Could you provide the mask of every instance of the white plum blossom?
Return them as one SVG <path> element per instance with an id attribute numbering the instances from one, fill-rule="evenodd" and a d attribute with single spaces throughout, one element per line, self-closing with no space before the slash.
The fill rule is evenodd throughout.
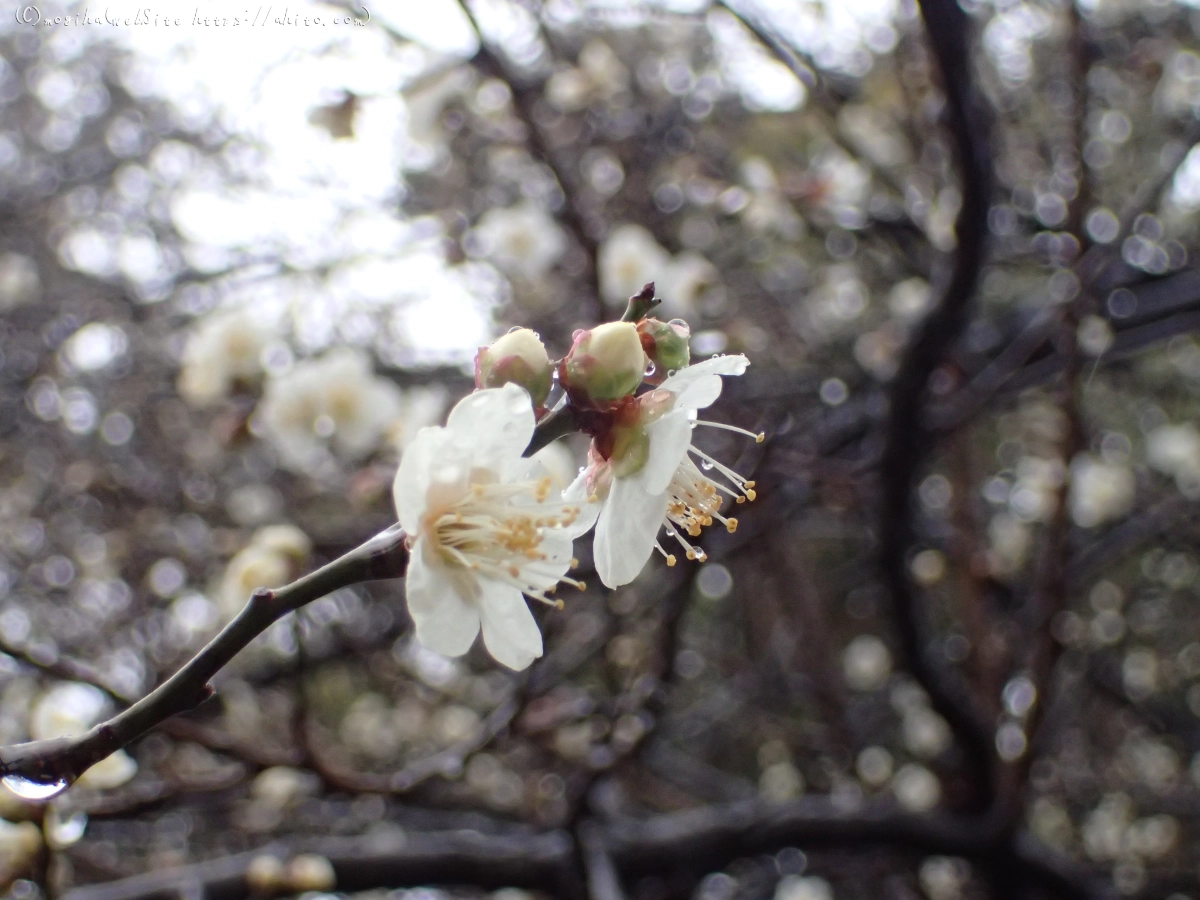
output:
<path id="1" fill-rule="evenodd" d="M 12 252 L 0 254 L 0 312 L 9 312 L 18 307 L 36 300 L 40 294 L 42 285 L 37 266 L 32 258 Z"/>
<path id="2" fill-rule="evenodd" d="M 74 682 L 67 682 L 58 685 L 41 696 L 33 707 L 30 718 L 29 732 L 34 741 L 77 736 L 86 733 L 108 709 L 108 700 L 102 691 L 91 685 Z M 81 787 L 97 790 L 113 789 L 129 781 L 137 773 L 138 763 L 123 750 L 118 750 L 84 772 L 77 782 Z"/>
<path id="3" fill-rule="evenodd" d="M 658 243 L 650 232 L 642 226 L 626 224 L 614 228 L 601 245 L 598 252 L 598 266 L 601 290 L 604 300 L 615 307 L 622 306 L 647 283 L 662 279 L 666 273 L 671 261 L 670 254 Z"/>
<path id="4" fill-rule="evenodd" d="M 521 457 L 536 428 L 530 395 L 514 383 L 469 394 L 452 409 L 446 426 L 423 428 L 407 449 L 394 480 L 394 495 L 400 523 L 410 536 L 411 554 L 406 583 L 407 604 L 420 644 L 449 657 L 465 654 L 482 628 L 485 647 L 496 660 L 513 669 L 522 670 L 543 653 L 541 634 L 522 594 L 558 607 L 548 595 L 562 582 L 583 587 L 566 573 L 572 565 L 572 541 L 594 522 L 595 507 L 585 502 L 565 502 L 538 463 Z"/>
<path id="5" fill-rule="evenodd" d="M 1072 462 L 1068 503 L 1071 517 L 1077 526 L 1088 528 L 1125 516 L 1133 507 L 1136 484 L 1133 473 L 1128 467 L 1098 461 L 1088 455 L 1081 455 Z"/>
<path id="6" fill-rule="evenodd" d="M 1162 425 L 1146 435 L 1146 454 L 1148 463 L 1158 471 L 1173 476 L 1180 491 L 1190 499 L 1200 496 L 1200 432 L 1190 421 L 1176 425 Z"/>
<path id="7" fill-rule="evenodd" d="M 293 525 L 279 524 L 264 527 L 255 532 L 249 543 L 231 559 L 223 575 L 218 592 L 218 604 L 224 620 L 228 621 L 239 613 L 255 589 L 262 587 L 280 587 L 298 576 L 311 551 L 311 541 L 303 531 Z"/>
<path id="8" fill-rule="evenodd" d="M 480 255 L 491 261 L 507 274 L 520 276 L 532 280 L 542 278 L 562 256 L 566 248 L 566 242 L 561 229 L 548 213 L 536 205 L 527 202 L 510 208 L 489 210 L 481 218 L 473 233 Z"/>
<path id="9" fill-rule="evenodd" d="M 566 492 L 568 499 L 604 498 L 596 527 L 594 555 L 597 572 L 603 583 L 611 589 L 633 581 L 656 548 L 672 566 L 676 559 L 657 542 L 658 530 L 665 524 L 669 536 L 681 544 L 689 559 L 705 559 L 704 551 L 691 545 L 683 535 L 694 537 L 715 520 L 722 522 L 730 532 L 737 528 L 737 520 L 720 514 L 725 494 L 740 503 L 755 498 L 754 484 L 691 444 L 693 426 L 703 424 L 743 433 L 761 442 L 762 436 L 732 426 L 696 421 L 696 412 L 713 404 L 722 391 L 721 375 L 742 375 L 749 362 L 743 355 L 718 356 L 685 368 L 668 377 L 658 389 L 638 398 L 641 420 L 617 429 L 616 448 L 607 460 L 593 456 L 593 462 Z M 707 475 L 710 470 L 724 477 L 728 485 Z M 692 455 L 699 459 L 704 470 L 693 461 Z"/>
<path id="10" fill-rule="evenodd" d="M 688 317 L 694 315 L 706 294 L 719 284 L 720 276 L 715 266 L 702 255 L 692 252 L 677 254 L 670 262 L 657 285 L 657 293 L 662 299 L 661 316 L 665 318 L 672 317 Z"/>
<path id="11" fill-rule="evenodd" d="M 336 348 L 318 358 L 299 362 L 287 373 L 274 377 L 268 382 L 256 415 L 256 426 L 274 445 L 284 466 L 298 472 L 312 471 L 326 461 L 330 450 L 343 459 L 356 462 L 373 452 L 402 422 L 405 404 L 402 390 L 388 379 L 374 375 L 369 357 L 364 352 L 348 348 Z"/>
<path id="12" fill-rule="evenodd" d="M 273 336 L 272 330 L 258 317 L 246 308 L 216 312 L 204 318 L 189 336 L 184 349 L 178 389 L 185 400 L 197 406 L 210 405 L 228 396 L 234 382 L 256 380 L 262 373 L 261 360 L 262 352 Z"/>

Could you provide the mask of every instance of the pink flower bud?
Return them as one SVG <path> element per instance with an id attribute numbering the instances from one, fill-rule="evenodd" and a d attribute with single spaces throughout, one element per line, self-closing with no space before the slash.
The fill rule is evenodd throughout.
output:
<path id="1" fill-rule="evenodd" d="M 611 322 L 577 333 L 573 347 L 563 361 L 560 370 L 560 378 L 575 402 L 594 405 L 618 400 L 632 394 L 642 382 L 646 367 L 646 360 L 637 326 L 628 322 Z"/>
<path id="2" fill-rule="evenodd" d="M 508 332 L 489 347 L 480 349 L 476 358 L 476 385 L 478 389 L 500 387 L 508 383 L 514 383 L 526 389 L 530 395 L 535 408 L 543 406 L 551 388 L 553 367 L 546 350 L 537 334 L 525 327 Z"/>

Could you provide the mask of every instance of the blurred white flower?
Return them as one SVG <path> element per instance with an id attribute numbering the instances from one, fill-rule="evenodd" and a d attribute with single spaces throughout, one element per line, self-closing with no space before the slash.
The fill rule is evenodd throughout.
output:
<path id="1" fill-rule="evenodd" d="M 481 629 L 489 654 L 511 669 L 524 669 L 542 653 L 541 634 L 522 594 L 558 606 L 547 596 L 560 582 L 581 585 L 565 575 L 572 562 L 572 540 L 590 526 L 595 512 L 586 504 L 564 502 L 538 464 L 522 457 L 536 426 L 530 396 L 520 387 L 512 384 L 467 395 L 451 412 L 446 426 L 423 428 L 406 451 L 396 475 L 393 492 L 400 522 L 413 541 L 406 583 L 407 604 L 420 643 L 449 657 L 466 653 Z"/>
<path id="2" fill-rule="evenodd" d="M 600 39 L 593 39 L 582 48 L 578 60 L 578 67 L 570 67 L 554 73 L 547 81 L 545 90 L 547 100 L 558 109 L 569 112 L 580 110 L 596 99 L 607 99 L 628 89 L 629 73 L 609 46 Z"/>
<path id="3" fill-rule="evenodd" d="M 527 202 L 510 208 L 489 210 L 481 218 L 473 233 L 478 245 L 478 255 L 490 260 L 506 273 L 532 280 L 542 278 L 561 257 L 566 247 L 566 241 L 560 227 L 546 211 L 531 203 Z"/>
<path id="4" fill-rule="evenodd" d="M 447 103 L 465 93 L 475 81 L 473 70 L 467 66 L 459 66 L 406 93 L 404 97 L 407 114 L 407 129 L 410 139 L 428 153 L 439 151 L 445 143 L 445 134 L 441 124 L 443 112 Z M 432 160 L 421 159 L 422 164 Z"/>
<path id="5" fill-rule="evenodd" d="M 1080 832 L 1085 852 L 1094 860 L 1101 861 L 1116 859 L 1122 854 L 1126 829 L 1132 823 L 1134 811 L 1133 804 L 1129 797 L 1123 793 L 1112 793 L 1104 796 L 1096 808 L 1085 819 Z"/>
<path id="6" fill-rule="evenodd" d="M 847 683 L 855 691 L 870 691 L 882 686 L 887 680 L 892 668 L 892 658 L 890 652 L 882 640 L 873 635 L 866 634 L 855 637 L 847 646 L 843 655 L 843 670 Z"/>
<path id="7" fill-rule="evenodd" d="M 1024 456 L 1017 463 L 1017 480 L 1009 493 L 1008 501 L 1011 512 L 1022 522 L 1046 521 L 1054 510 L 1057 493 L 1063 482 L 1064 470 L 1062 462 L 1056 459 L 1047 459 L 1031 456 Z"/>
<path id="8" fill-rule="evenodd" d="M 1021 568 L 1027 557 L 1032 541 L 1030 526 L 1008 512 L 1001 512 L 992 517 L 988 527 L 989 547 L 988 556 L 989 567 L 993 574 L 1000 576 L 1013 574 Z"/>
<path id="9" fill-rule="evenodd" d="M 601 290 L 604 300 L 614 307 L 621 307 L 647 283 L 661 281 L 666 275 L 671 259 L 667 251 L 659 245 L 651 233 L 642 226 L 626 224 L 614 228 L 600 246 L 598 253 L 598 265 Z"/>
<path id="10" fill-rule="evenodd" d="M 374 374 L 370 358 L 363 351 L 338 347 L 319 358 L 301 361 L 290 371 L 269 380 L 257 412 L 263 431 L 275 447 L 284 466 L 295 471 L 311 471 L 327 459 L 330 449 L 346 461 L 357 461 L 370 454 L 402 420 L 404 403 L 402 390 L 390 380 Z"/>
<path id="11" fill-rule="evenodd" d="M 182 366 L 177 387 L 184 399 L 197 406 L 209 405 L 227 397 L 235 381 L 256 379 L 261 373 L 261 357 L 263 349 L 274 335 L 262 320 L 247 309 L 215 312 L 202 319 L 189 336 L 183 353 Z"/>
<path id="12" fill-rule="evenodd" d="M 595 497 L 602 501 L 593 548 L 597 574 L 610 589 L 633 581 L 656 549 L 673 566 L 676 558 L 665 551 L 656 538 L 661 527 L 683 547 L 689 559 L 705 560 L 705 552 L 692 546 L 682 534 L 695 538 L 716 519 L 732 533 L 738 522 L 719 513 L 726 495 L 741 501 L 755 498 L 754 484 L 692 445 L 692 431 L 696 422 L 696 412 L 713 404 L 722 391 L 722 375 L 741 375 L 749 363 L 743 355 L 717 356 L 687 367 L 668 377 L 657 389 L 638 398 L 641 418 L 620 429 L 614 443 L 625 451 L 603 459 L 593 452 L 591 465 L 579 475 L 564 496 L 577 500 Z M 690 459 L 693 453 L 708 471 L 716 470 L 729 484 L 713 480 Z M 761 436 L 728 425 L 721 427 L 761 440 Z"/>
<path id="13" fill-rule="evenodd" d="M 760 796 L 769 802 L 784 802 L 795 799 L 804 793 L 805 783 L 802 775 L 792 762 L 784 760 L 768 765 L 760 775 L 758 787 Z"/>
<path id="14" fill-rule="evenodd" d="M 42 850 L 43 840 L 41 830 L 34 822 L 13 823 L 0 818 L 0 883 L 9 884 L 16 878 L 30 874 Z"/>
<path id="15" fill-rule="evenodd" d="M 910 812 L 925 812 L 936 806 L 941 796 L 941 788 L 937 777 L 925 767 L 911 763 L 903 766 L 894 774 L 892 781 L 892 790 L 900 805 Z"/>
<path id="16" fill-rule="evenodd" d="M 1073 461 L 1068 503 L 1071 517 L 1078 526 L 1088 528 L 1125 516 L 1133 507 L 1136 483 L 1133 473 L 1129 467 L 1100 462 L 1087 455 L 1081 455 Z"/>
<path id="17" fill-rule="evenodd" d="M 689 318 L 695 315 L 705 295 L 720 283 L 720 276 L 715 266 L 702 255 L 692 252 L 686 252 L 673 257 L 656 286 L 656 295 L 662 299 L 661 308 L 654 314 L 664 320 L 674 317 Z"/>
<path id="18" fill-rule="evenodd" d="M 1200 431 L 1190 421 L 1176 425 L 1165 425 L 1155 429 L 1146 436 L 1146 453 L 1148 463 L 1157 470 L 1173 477 L 1180 491 L 1191 500 L 1200 497 Z"/>
<path id="19" fill-rule="evenodd" d="M 41 292 L 41 283 L 36 263 L 29 257 L 20 254 L 8 252 L 0 255 L 0 312 L 7 312 L 37 299 Z"/>
<path id="20" fill-rule="evenodd" d="M 249 544 L 231 559 L 222 577 L 218 597 L 220 611 L 225 622 L 232 619 L 244 606 L 253 591 L 260 587 L 274 588 L 288 583 L 298 576 L 311 551 L 311 542 L 305 533 L 293 525 L 270 525 L 256 531 Z"/>
<path id="21" fill-rule="evenodd" d="M 32 739 L 41 740 L 78 736 L 88 731 L 108 709 L 108 700 L 104 693 L 94 686 L 73 682 L 67 682 L 58 685 L 43 694 L 36 702 L 31 712 L 29 730 Z M 77 783 L 82 787 L 95 790 L 104 790 L 117 787 L 129 781 L 137 771 L 137 763 L 123 750 L 118 750 L 83 773 Z"/>
<path id="22" fill-rule="evenodd" d="M 780 880 L 775 889 L 773 900 L 834 900 L 834 893 L 830 884 L 826 879 L 816 876 L 787 875 Z"/>

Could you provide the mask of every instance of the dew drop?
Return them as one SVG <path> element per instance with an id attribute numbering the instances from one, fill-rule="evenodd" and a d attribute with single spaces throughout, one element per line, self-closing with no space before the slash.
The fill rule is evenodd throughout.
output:
<path id="1" fill-rule="evenodd" d="M 714 463 L 704 459 L 701 463 L 701 468 L 705 470 L 712 470 L 714 467 Z"/>
<path id="2" fill-rule="evenodd" d="M 0 781 L 7 789 L 20 798 L 28 800 L 37 801 L 50 799 L 64 791 L 70 785 L 65 778 L 51 783 L 39 782 L 16 775 L 9 775 L 3 777 Z"/>
<path id="3" fill-rule="evenodd" d="M 648 378 L 653 376 L 656 371 L 656 367 L 654 362 L 650 362 L 647 366 L 644 373 L 644 377 Z"/>
<path id="4" fill-rule="evenodd" d="M 509 329 L 507 333 L 510 334 L 522 330 L 522 326 L 518 325 L 514 325 Z"/>
<path id="5" fill-rule="evenodd" d="M 668 377 L 672 377 L 677 374 L 677 370 L 672 369 L 667 371 Z"/>

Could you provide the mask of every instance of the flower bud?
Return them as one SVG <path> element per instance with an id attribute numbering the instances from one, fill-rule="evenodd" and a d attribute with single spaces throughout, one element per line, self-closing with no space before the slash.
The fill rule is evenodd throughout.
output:
<path id="1" fill-rule="evenodd" d="M 528 328 L 519 328 L 508 332 L 489 347 L 480 349 L 476 358 L 476 387 L 480 389 L 500 387 L 507 383 L 514 383 L 527 390 L 536 408 L 544 405 L 551 387 L 553 367 L 546 350 L 538 335 Z"/>
<path id="2" fill-rule="evenodd" d="M 636 325 L 646 354 L 655 365 L 654 377 L 646 379 L 658 384 L 667 377 L 668 372 L 685 368 L 690 362 L 689 342 L 690 336 L 690 329 L 687 323 L 680 319 L 674 319 L 669 322 L 663 322 L 654 318 L 645 318 Z"/>
<path id="3" fill-rule="evenodd" d="M 632 394 L 640 384 L 645 374 L 646 359 L 636 325 L 628 322 L 611 322 L 577 333 L 573 347 L 563 362 L 560 376 L 567 390 L 590 401 L 615 401 Z"/>

